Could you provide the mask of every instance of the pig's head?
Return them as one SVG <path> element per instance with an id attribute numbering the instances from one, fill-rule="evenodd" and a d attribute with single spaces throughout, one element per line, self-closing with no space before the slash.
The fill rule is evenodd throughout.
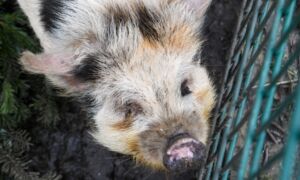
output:
<path id="1" fill-rule="evenodd" d="M 101 27 L 95 23 L 95 17 L 87 17 L 87 21 L 94 25 L 93 28 L 75 29 L 77 38 L 67 43 L 65 50 L 55 53 L 46 53 L 37 55 L 27 52 L 23 54 L 21 61 L 25 69 L 34 73 L 44 74 L 55 85 L 76 96 L 87 96 L 92 98 L 90 110 L 93 114 L 93 118 L 96 123 L 96 130 L 92 133 L 97 141 L 112 150 L 125 154 L 130 154 L 139 162 L 158 169 L 181 170 L 199 167 L 205 156 L 209 132 L 209 116 L 214 104 L 214 90 L 206 71 L 194 58 L 201 44 L 201 37 L 198 32 L 203 20 L 203 15 L 209 3 L 209 0 L 165 0 L 160 1 L 149 1 L 134 3 L 109 3 L 101 7 L 101 13 L 98 18 L 101 19 Z"/>

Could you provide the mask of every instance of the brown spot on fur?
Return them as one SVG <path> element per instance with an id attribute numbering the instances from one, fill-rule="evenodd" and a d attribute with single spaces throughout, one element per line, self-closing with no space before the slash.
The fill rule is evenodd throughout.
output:
<path id="1" fill-rule="evenodd" d="M 127 141 L 128 144 L 128 148 L 130 152 L 131 151 L 132 154 L 134 159 L 135 159 L 136 163 L 141 164 L 146 166 L 151 167 L 154 169 L 159 170 L 165 170 L 165 169 L 164 165 L 160 162 L 155 162 L 151 161 L 151 162 L 146 160 L 140 151 L 139 146 L 138 140 L 135 138 L 133 138 Z"/>
<path id="2" fill-rule="evenodd" d="M 205 101 L 205 99 L 208 93 L 209 93 L 209 89 L 205 89 L 201 90 L 195 93 L 196 99 L 201 102 Z"/>
<path id="3" fill-rule="evenodd" d="M 188 49 L 192 48 L 197 42 L 198 41 L 197 37 L 193 32 L 191 28 L 187 25 L 183 25 L 174 27 L 173 28 L 168 34 L 170 34 L 165 38 L 164 42 L 163 40 L 165 46 L 169 48 L 176 49 L 174 50 Z"/>
<path id="4" fill-rule="evenodd" d="M 147 39 L 142 39 L 142 40 L 137 49 L 136 53 L 142 55 L 145 51 L 149 53 L 149 52 L 154 53 L 155 53 L 155 50 L 159 50 L 158 49 L 162 47 L 159 44 L 152 41 L 150 41 Z"/>
<path id="5" fill-rule="evenodd" d="M 132 127 L 133 122 L 133 118 L 130 116 L 128 117 L 127 117 L 121 121 L 112 125 L 112 127 L 114 130 L 121 131 L 125 131 Z"/>
<path id="6" fill-rule="evenodd" d="M 141 47 L 145 49 L 154 49 L 154 50 L 158 48 L 159 46 L 159 44 L 148 40 L 149 39 L 143 39 L 143 42 L 141 43 Z"/>
<path id="7" fill-rule="evenodd" d="M 211 111 L 214 105 L 214 92 L 213 94 L 212 90 L 208 89 L 204 89 L 199 91 L 194 94 L 198 102 L 205 105 L 204 108 L 203 112 L 202 112 L 204 117 L 206 118 L 204 119 L 209 119 Z"/>
<path id="8" fill-rule="evenodd" d="M 139 153 L 139 148 L 138 141 L 135 139 L 131 139 L 133 140 L 128 140 L 128 148 L 131 152 L 135 153 Z"/>
<path id="9" fill-rule="evenodd" d="M 166 35 L 160 35 L 159 40 L 155 40 L 144 36 L 142 41 L 141 42 L 139 47 L 138 52 L 140 51 L 147 50 L 147 51 L 153 49 L 151 50 L 168 49 L 177 50 L 179 51 L 185 49 L 190 49 L 198 45 L 198 40 L 197 36 L 188 25 L 184 25 L 180 26 L 172 27 L 167 33 L 163 33 Z"/>

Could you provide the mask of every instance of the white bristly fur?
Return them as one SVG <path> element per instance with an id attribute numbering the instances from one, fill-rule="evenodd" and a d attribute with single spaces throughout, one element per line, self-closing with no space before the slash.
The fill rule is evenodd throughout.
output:
<path id="1" fill-rule="evenodd" d="M 157 167 L 162 166 L 162 154 L 168 137 L 177 132 L 186 131 L 197 140 L 206 144 L 209 132 L 208 112 L 214 107 L 214 89 L 205 69 L 193 60 L 194 56 L 201 45 L 202 39 L 195 36 L 202 24 L 204 14 L 211 0 L 91 0 L 79 0 L 65 1 L 65 7 L 59 12 L 64 21 L 56 21 L 57 27 L 50 32 L 45 29 L 40 17 L 41 0 L 17 0 L 27 16 L 45 51 L 39 55 L 24 53 L 21 61 L 25 69 L 34 73 L 44 74 L 53 84 L 64 89 L 73 95 L 84 96 L 88 95 L 94 98 L 94 106 L 91 110 L 94 114 L 94 119 L 96 126 L 96 131 L 92 133 L 98 142 L 114 151 L 133 155 L 142 161 L 150 161 L 145 164 Z M 159 33 L 164 30 L 164 38 L 162 44 L 148 41 L 137 24 L 121 24 L 118 30 L 118 22 L 111 21 L 107 24 L 107 19 L 111 13 L 121 13 L 116 11 L 112 12 L 111 7 L 119 6 L 123 9 L 130 9 L 129 14 L 132 19 L 138 19 L 138 15 L 130 11 L 137 6 L 137 2 L 158 13 L 165 20 L 156 22 L 155 27 Z M 53 66 L 44 66 L 37 63 L 48 63 L 56 60 L 51 57 L 57 57 L 56 64 L 63 63 L 68 65 L 71 70 L 83 63 L 85 58 L 91 54 L 95 54 L 101 64 L 113 64 L 112 67 L 99 67 L 99 79 L 91 82 L 78 80 L 71 72 L 65 72 L 69 67 L 48 69 Z M 130 117 L 130 125 L 124 129 L 117 129 L 115 125 L 127 120 L 122 109 L 126 108 L 126 102 L 133 102 L 139 104 L 143 111 L 138 114 Z M 192 93 L 182 97 L 181 92 L 181 84 L 188 79 L 188 87 Z M 109 43 L 102 41 L 106 38 L 108 26 L 115 27 L 110 32 L 112 37 L 108 38 Z M 161 139 L 151 139 L 161 132 Z M 104 57 L 105 53 L 112 54 L 114 58 Z M 149 137 L 144 138 L 143 134 L 149 133 Z M 133 149 L 133 143 L 137 144 L 137 149 Z M 160 127 L 157 133 L 155 127 Z"/>

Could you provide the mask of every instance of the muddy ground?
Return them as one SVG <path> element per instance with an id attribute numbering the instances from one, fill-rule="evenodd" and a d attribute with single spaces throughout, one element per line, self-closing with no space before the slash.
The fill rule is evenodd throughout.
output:
<path id="1" fill-rule="evenodd" d="M 32 161 L 30 165 L 31 170 L 37 171 L 43 173 L 50 171 L 54 171 L 61 175 L 63 180 L 109 180 L 113 179 L 122 180 L 161 180 L 165 179 L 186 180 L 190 180 L 197 179 L 197 172 L 189 172 L 180 175 L 176 175 L 160 172 L 155 172 L 143 167 L 137 165 L 127 156 L 112 152 L 94 142 L 88 133 L 90 128 L 90 123 L 86 114 L 76 102 L 69 99 L 61 99 L 61 101 L 70 101 L 64 105 L 60 105 L 60 115 L 62 119 L 55 128 L 50 129 L 39 125 L 33 121 L 27 128 L 31 135 L 33 146 L 30 153 Z M 204 33 L 207 40 L 203 48 L 202 54 L 203 64 L 207 66 L 208 70 L 215 81 L 218 88 L 222 79 L 222 75 L 225 68 L 226 59 L 225 58 L 230 46 L 231 39 L 234 29 L 241 0 L 214 0 L 212 5 L 208 12 L 204 30 Z"/>

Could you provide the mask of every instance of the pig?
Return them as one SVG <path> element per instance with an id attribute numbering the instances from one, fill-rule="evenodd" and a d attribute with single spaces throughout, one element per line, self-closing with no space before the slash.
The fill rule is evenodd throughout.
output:
<path id="1" fill-rule="evenodd" d="M 43 52 L 38 54 L 26 51 L 21 55 L 20 62 L 25 70 L 32 73 L 44 75 L 55 87 L 63 90 L 64 94 L 81 99 L 89 96 L 89 111 L 96 127 L 91 132 L 96 142 L 115 152 L 131 155 L 136 162 L 154 169 L 180 172 L 200 167 L 204 162 L 208 144 L 210 131 L 210 117 L 215 101 L 215 90 L 206 70 L 195 57 L 197 51 L 201 49 L 204 39 L 200 32 L 206 12 L 212 0 L 18 0 L 19 5 L 26 15 L 43 48 Z"/>

